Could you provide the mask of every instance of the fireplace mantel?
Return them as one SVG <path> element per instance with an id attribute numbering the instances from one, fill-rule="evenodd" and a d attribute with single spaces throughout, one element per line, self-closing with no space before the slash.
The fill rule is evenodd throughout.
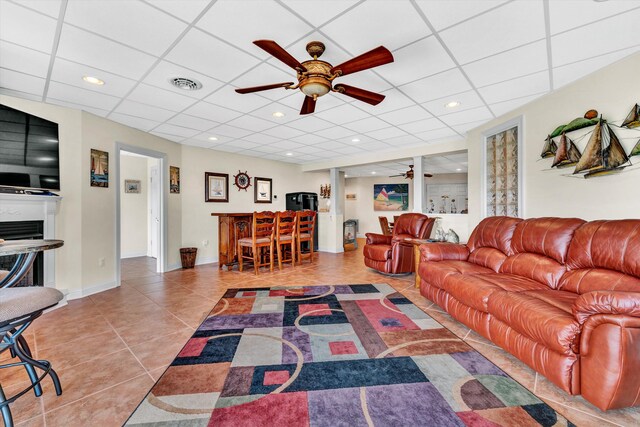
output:
<path id="1" fill-rule="evenodd" d="M 55 232 L 55 217 L 57 213 L 59 204 L 62 199 L 60 196 L 53 196 L 0 193 L 0 222 L 27 221 L 43 221 L 43 235 L 45 239 L 52 239 L 59 238 Z M 48 287 L 56 287 L 55 278 L 55 250 L 44 252 L 44 285 Z"/>

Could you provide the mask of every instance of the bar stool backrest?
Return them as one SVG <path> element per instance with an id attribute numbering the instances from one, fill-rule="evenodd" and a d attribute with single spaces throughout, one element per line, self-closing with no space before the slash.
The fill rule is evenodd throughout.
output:
<path id="1" fill-rule="evenodd" d="M 296 212 L 291 210 L 283 211 L 276 212 L 276 238 L 283 236 L 293 236 L 296 231 L 297 217 Z"/>
<path id="2" fill-rule="evenodd" d="M 306 210 L 302 211 L 296 211 L 297 219 L 297 228 L 296 237 L 299 238 L 302 234 L 307 234 L 313 238 L 316 222 L 316 218 L 317 212 L 310 210 Z"/>
<path id="3" fill-rule="evenodd" d="M 254 245 L 258 239 L 268 238 L 273 240 L 275 228 L 275 223 L 276 213 L 269 211 L 264 211 L 262 212 L 254 212 L 253 216 L 252 227 L 252 237 Z"/>
<path id="4" fill-rule="evenodd" d="M 387 217 L 383 216 L 379 216 L 379 220 L 381 228 L 383 235 L 391 235 L 391 228 L 388 221 Z"/>

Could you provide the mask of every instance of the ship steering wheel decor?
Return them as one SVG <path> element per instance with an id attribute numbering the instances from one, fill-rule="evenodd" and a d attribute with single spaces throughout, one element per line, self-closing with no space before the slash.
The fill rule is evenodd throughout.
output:
<path id="1" fill-rule="evenodd" d="M 251 179 L 247 172 L 242 172 L 239 170 L 237 175 L 234 175 L 234 185 L 238 187 L 238 191 L 242 190 L 243 188 L 246 192 L 248 188 L 251 184 Z"/>

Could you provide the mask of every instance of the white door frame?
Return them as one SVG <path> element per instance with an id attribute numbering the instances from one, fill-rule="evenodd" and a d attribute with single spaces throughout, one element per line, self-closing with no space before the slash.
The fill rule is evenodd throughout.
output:
<path id="1" fill-rule="evenodd" d="M 158 249 L 159 230 L 160 226 L 159 221 L 156 226 L 156 218 L 159 218 L 159 212 L 160 208 L 159 197 L 160 190 L 158 182 L 159 180 L 159 162 L 155 162 L 148 168 L 149 176 L 148 183 L 149 187 L 147 204 L 148 226 L 147 256 L 158 259 L 159 254 Z M 151 215 L 154 204 L 157 216 Z M 154 177 L 153 172 L 155 172 L 155 182 L 153 181 Z M 157 193 L 153 198 L 154 192 Z M 155 192 L 154 187 L 156 187 Z"/>
<path id="2" fill-rule="evenodd" d="M 130 152 L 153 158 L 158 159 L 158 184 L 160 187 L 159 195 L 160 213 L 159 242 L 157 268 L 158 272 L 162 273 L 168 270 L 167 264 L 168 260 L 167 251 L 168 247 L 167 243 L 168 229 L 168 195 L 169 191 L 168 168 L 168 158 L 166 153 L 126 144 L 120 142 L 116 142 L 114 181 L 116 184 L 116 228 L 115 232 L 116 236 L 115 243 L 116 265 L 116 283 L 119 287 L 121 283 L 121 196 L 120 173 L 120 157 L 122 151 Z"/>

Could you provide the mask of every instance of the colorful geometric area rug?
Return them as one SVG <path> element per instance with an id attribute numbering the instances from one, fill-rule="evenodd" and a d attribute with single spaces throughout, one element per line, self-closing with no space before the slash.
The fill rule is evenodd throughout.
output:
<path id="1" fill-rule="evenodd" d="M 347 285 L 229 289 L 129 419 L 126 425 L 181 426 L 554 426 L 574 426 L 493 364 L 387 284 Z"/>

